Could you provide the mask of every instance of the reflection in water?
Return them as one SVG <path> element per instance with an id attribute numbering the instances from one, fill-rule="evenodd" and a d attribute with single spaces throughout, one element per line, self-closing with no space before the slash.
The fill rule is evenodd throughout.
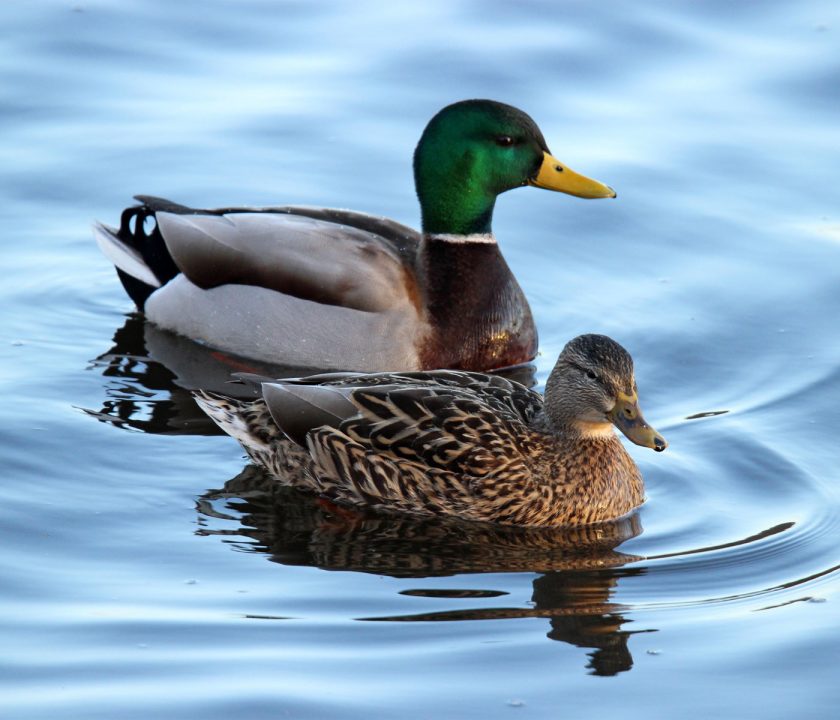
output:
<path id="1" fill-rule="evenodd" d="M 231 382 L 231 373 L 244 372 L 275 378 L 298 377 L 323 371 L 317 368 L 306 368 L 267 364 L 223 353 L 183 337 L 158 328 L 138 314 L 131 314 L 114 334 L 112 347 L 91 361 L 89 368 L 100 371 L 107 380 L 105 391 L 107 398 L 98 410 L 84 409 L 88 414 L 112 425 L 153 434 L 221 435 L 225 434 L 195 403 L 190 391 L 197 389 L 210 390 L 232 397 L 247 398 L 257 396 L 257 388 L 250 384 Z M 529 364 L 498 371 L 498 374 L 533 387 L 535 366 Z"/>
<path id="2" fill-rule="evenodd" d="M 231 373 L 246 372 L 279 378 L 306 375 L 310 370 L 255 362 L 224 353 L 158 328 L 138 314 L 131 314 L 114 334 L 112 347 L 91 362 L 90 369 L 99 370 L 108 381 L 105 387 L 106 399 L 99 410 L 87 409 L 88 414 L 113 425 L 154 434 L 224 435 L 195 403 L 190 391 L 196 389 L 212 390 L 234 397 L 256 397 L 256 387 L 231 382 Z"/>
<path id="3" fill-rule="evenodd" d="M 254 466 L 249 466 L 221 490 L 207 493 L 199 500 L 202 534 L 228 536 L 227 542 L 240 550 L 267 553 L 274 562 L 415 578 L 469 573 L 536 572 L 530 605 L 503 607 L 491 605 L 507 593 L 501 589 L 447 591 L 423 586 L 406 589 L 406 593 L 468 602 L 472 607 L 441 612 L 358 618 L 378 622 L 434 622 L 537 617 L 549 620 L 548 638 L 591 650 L 587 667 L 595 675 L 615 675 L 633 667 L 627 627 L 630 608 L 612 600 L 623 577 L 644 575 L 651 601 L 633 603 L 633 609 L 674 607 L 746 599 L 805 584 L 837 570 L 837 565 L 778 582 L 739 584 L 746 576 L 762 577 L 755 569 L 758 559 L 782 559 L 793 541 L 794 523 L 788 520 L 733 540 L 646 554 L 644 558 L 619 552 L 614 548 L 641 532 L 637 515 L 618 523 L 573 529 L 533 530 L 372 515 L 338 508 L 289 488 L 279 487 Z M 318 369 L 271 366 L 244 361 L 158 329 L 134 314 L 115 333 L 113 347 L 92 361 L 90 368 L 102 373 L 106 398 L 99 409 L 85 412 L 115 426 L 158 434 L 217 434 L 221 432 L 194 403 L 190 389 L 203 388 L 242 398 L 254 393 L 252 386 L 229 382 L 232 372 L 253 372 L 274 377 L 301 376 Z M 674 573 L 693 573 L 688 598 L 671 598 Z M 534 366 L 522 366 L 502 373 L 533 386 Z M 723 414 L 726 410 L 694 414 L 690 419 Z M 799 540 L 818 529 L 799 527 Z M 215 519 L 236 523 L 215 527 Z M 828 521 L 817 527 L 823 534 Z"/>
<path id="4" fill-rule="evenodd" d="M 537 572 L 530 607 L 474 608 L 453 611 L 396 616 L 360 618 L 368 621 L 431 622 L 534 617 L 548 618 L 551 626 L 547 636 L 583 648 L 594 648 L 588 667 L 596 674 L 611 675 L 632 668 L 621 605 L 609 601 L 620 577 L 645 573 L 639 568 L 616 569 L 641 558 L 614 550 L 620 543 L 642 532 L 637 515 L 597 526 L 553 529 L 506 528 L 474 523 L 373 515 L 343 509 L 290 488 L 278 486 L 260 469 L 250 464 L 221 490 L 208 492 L 199 500 L 200 534 L 229 536 L 228 543 L 243 551 L 267 553 L 274 562 L 333 570 L 349 570 L 411 578 L 472 573 Z M 420 587 L 407 590 L 406 594 L 479 600 L 507 594 L 502 591 L 442 591 Z M 211 527 L 216 519 L 236 521 L 236 529 Z"/>
<path id="5" fill-rule="evenodd" d="M 258 467 L 249 465 L 220 490 L 208 492 L 199 500 L 199 512 L 207 518 L 234 520 L 241 526 L 234 534 L 250 538 L 250 542 L 234 542 L 239 549 L 267 553 L 273 560 L 284 564 L 317 566 L 324 569 L 361 571 L 398 577 L 421 577 L 471 573 L 598 569 L 616 567 L 640 558 L 615 551 L 616 545 L 642 532 L 636 515 L 611 523 L 563 528 L 521 528 L 469 522 L 384 515 L 344 508 L 291 488 L 279 485 Z M 219 534 L 207 526 L 201 533 Z M 225 510 L 217 508 L 220 501 L 225 503 Z"/>
<path id="6" fill-rule="evenodd" d="M 103 367 L 103 376 L 113 379 L 105 387 L 106 397 L 99 410 L 84 408 L 86 414 L 117 427 L 155 434 L 188 434 L 211 435 L 221 434 L 218 427 L 198 408 L 189 392 L 177 386 L 174 375 L 165 367 L 141 355 L 106 353 L 93 361 L 92 367 Z"/>
<path id="7" fill-rule="evenodd" d="M 628 620 L 620 612 L 621 606 L 608 601 L 621 575 L 604 571 L 586 572 L 574 571 L 567 573 L 550 573 L 535 580 L 533 597 L 536 607 L 560 611 L 551 613 L 549 638 L 569 643 L 582 648 L 593 648 L 587 668 L 595 675 L 610 676 L 629 670 L 634 662 L 628 646 L 628 638 L 634 633 L 621 629 Z M 645 573 L 642 567 L 624 570 L 624 575 Z M 649 629 L 634 632 L 651 632 Z"/>
<path id="8" fill-rule="evenodd" d="M 548 529 L 508 528 L 482 524 L 372 514 L 341 508 L 291 488 L 279 486 L 257 466 L 249 465 L 221 489 L 206 493 L 198 500 L 200 534 L 224 536 L 226 543 L 241 551 L 264 553 L 277 563 L 414 578 L 474 573 L 537 573 L 529 605 L 496 606 L 497 599 L 508 594 L 503 587 L 447 591 L 419 583 L 402 591 L 407 595 L 468 600 L 471 606 L 454 610 L 356 618 L 376 622 L 428 622 L 544 618 L 551 624 L 546 637 L 591 650 L 587 667 L 596 675 L 615 675 L 634 666 L 628 643 L 630 635 L 654 630 L 627 631 L 631 611 L 738 602 L 805 585 L 838 570 L 838 566 L 770 582 L 774 574 L 754 571 L 758 564 L 779 561 L 786 566 L 796 524 L 790 520 L 732 540 L 642 556 L 619 552 L 618 545 L 642 533 L 638 515 L 598 526 Z M 645 576 L 646 599 L 627 605 L 613 600 L 623 578 Z"/>

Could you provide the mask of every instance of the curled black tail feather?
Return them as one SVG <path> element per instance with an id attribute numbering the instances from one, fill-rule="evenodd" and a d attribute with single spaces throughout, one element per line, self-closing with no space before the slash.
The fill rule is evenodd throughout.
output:
<path id="1" fill-rule="evenodd" d="M 184 214 L 195 212 L 188 208 L 163 199 L 146 196 L 136 196 L 142 204 L 125 209 L 121 216 L 119 229 L 117 233 L 119 240 L 138 251 L 147 265 L 162 285 L 176 276 L 180 271 L 171 256 L 154 218 L 157 211 L 177 212 Z M 141 312 L 149 296 L 156 289 L 117 268 L 118 275 L 126 291 Z M 149 218 L 153 220 L 153 227 L 149 227 Z"/>

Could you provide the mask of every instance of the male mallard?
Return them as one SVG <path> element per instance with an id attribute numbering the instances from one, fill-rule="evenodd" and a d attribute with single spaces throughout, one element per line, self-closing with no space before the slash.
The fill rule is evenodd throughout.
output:
<path id="1" fill-rule="evenodd" d="M 252 460 L 267 469 L 278 481 L 313 491 L 337 503 L 413 514 L 446 516 L 511 525 L 580 525 L 616 519 L 643 503 L 643 482 L 637 467 L 611 428 L 615 424 L 632 442 L 661 451 L 668 443 L 643 419 L 638 404 L 631 356 L 617 343 L 604 335 L 582 335 L 566 344 L 546 384 L 545 398 L 521 385 L 498 376 L 456 371 L 361 374 L 324 374 L 295 381 L 262 383 L 262 399 L 238 402 L 207 393 L 197 393 L 198 403 L 220 427 L 242 443 Z"/>
<path id="2" fill-rule="evenodd" d="M 422 210 L 422 234 L 395 221 L 352 211 L 305 207 L 193 209 L 157 198 L 138 196 L 142 204 L 123 211 L 119 230 L 96 223 L 93 231 L 102 250 L 114 263 L 126 290 L 150 322 L 216 348 L 262 361 L 306 367 L 368 371 L 425 369 L 444 367 L 477 370 L 497 368 L 529 361 L 537 351 L 537 335 L 527 301 L 501 254 L 491 230 L 493 206 L 499 193 L 527 184 L 589 198 L 616 197 L 612 188 L 575 173 L 551 156 L 539 128 L 529 116 L 514 107 L 487 100 L 468 100 L 445 107 L 427 124 L 414 155 L 415 183 Z"/>

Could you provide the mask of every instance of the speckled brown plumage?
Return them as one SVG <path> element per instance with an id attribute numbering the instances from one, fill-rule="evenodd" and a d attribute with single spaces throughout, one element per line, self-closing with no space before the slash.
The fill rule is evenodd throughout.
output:
<path id="1" fill-rule="evenodd" d="M 364 375 L 334 375 L 263 385 L 263 399 L 244 403 L 202 393 L 198 402 L 221 427 L 243 444 L 251 458 L 283 483 L 311 490 L 339 504 L 368 507 L 389 512 L 444 516 L 509 525 L 532 526 L 584 525 L 613 519 L 628 513 L 644 501 L 642 475 L 607 423 L 615 422 L 635 441 L 661 450 L 665 443 L 643 421 L 636 405 L 621 404 L 619 390 L 635 387 L 630 357 L 617 343 L 603 336 L 583 336 L 567 344 L 549 380 L 546 399 L 516 383 L 494 376 L 453 371 Z M 623 408 L 628 417 L 612 419 Z"/>
<path id="2" fill-rule="evenodd" d="M 591 525 L 548 527 L 520 527 L 463 521 L 453 518 L 375 512 L 357 508 L 344 510 L 313 498 L 273 479 L 265 469 L 250 463 L 221 489 L 209 491 L 199 500 L 204 512 L 211 515 L 231 509 L 239 524 L 237 535 L 248 539 L 247 547 L 269 554 L 276 562 L 311 565 L 332 570 L 351 570 L 391 576 L 410 577 L 471 573 L 605 569 L 641 559 L 613 549 L 642 531 L 638 515 L 633 513 L 616 521 Z M 202 533 L 230 535 L 229 526 L 203 528 Z M 609 582 L 609 576 L 591 576 L 590 583 Z M 599 594 L 588 590 L 585 596 L 591 601 Z"/>

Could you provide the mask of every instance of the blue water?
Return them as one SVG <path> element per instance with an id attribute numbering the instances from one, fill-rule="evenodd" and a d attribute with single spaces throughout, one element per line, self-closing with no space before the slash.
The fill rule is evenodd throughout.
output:
<path id="1" fill-rule="evenodd" d="M 829 718 L 836 714 L 840 592 L 837 402 L 840 397 L 840 195 L 836 176 L 840 161 L 840 6 L 831 2 L 434 2 L 414 4 L 117 0 L 14 2 L 0 4 L 0 268 L 0 457 L 4 477 L 0 521 L 0 716 L 17 720 L 85 718 L 542 718 L 611 715 L 634 718 Z M 631 447 L 647 480 L 648 499 L 617 549 L 592 553 L 568 536 L 511 537 L 391 520 L 348 523 L 294 492 L 272 496 L 231 439 L 214 434 L 182 388 L 221 380 L 226 368 L 145 328 L 89 235 L 93 218 L 113 223 L 135 193 L 157 194 L 196 206 L 297 203 L 349 207 L 418 224 L 409 159 L 425 122 L 441 106 L 466 97 L 490 97 L 519 106 L 535 117 L 556 157 L 618 189 L 617 201 L 586 202 L 532 189 L 512 191 L 498 201 L 494 230 L 532 304 L 542 338 L 535 379 L 541 384 L 565 340 L 581 332 L 607 332 L 633 352 L 645 415 L 671 442 L 664 455 Z"/>

